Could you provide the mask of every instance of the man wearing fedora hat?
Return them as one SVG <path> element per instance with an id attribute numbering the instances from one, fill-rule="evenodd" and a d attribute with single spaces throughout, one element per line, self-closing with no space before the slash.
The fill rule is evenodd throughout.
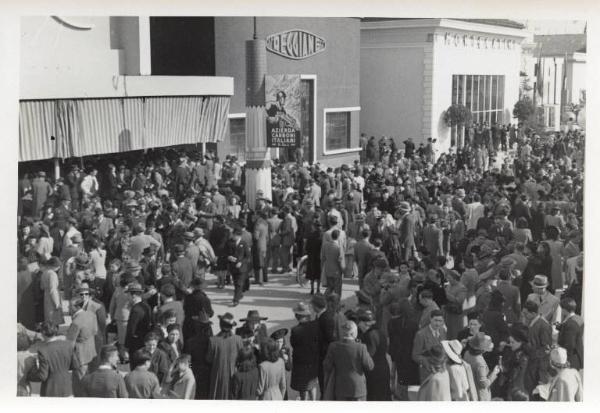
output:
<path id="1" fill-rule="evenodd" d="M 258 310 L 249 310 L 245 318 L 240 319 L 240 321 L 245 323 L 242 326 L 236 329 L 235 333 L 239 335 L 243 329 L 247 329 L 250 331 L 252 331 L 255 337 L 255 343 L 259 344 L 266 340 L 268 337 L 266 324 L 262 323 L 268 319 L 268 317 L 261 317 Z"/>
<path id="2" fill-rule="evenodd" d="M 320 361 L 319 355 L 320 351 L 319 346 L 319 325 L 317 320 L 311 320 L 311 312 L 308 304 L 300 301 L 293 309 L 294 315 L 299 324 L 291 329 L 290 344 L 293 350 L 291 383 L 290 387 L 300 393 L 300 400 L 316 400 Z"/>
<path id="3" fill-rule="evenodd" d="M 232 333 L 232 329 L 237 325 L 231 312 L 219 316 L 219 320 L 220 332 L 215 336 L 210 338 L 206 359 L 210 366 L 210 385 L 208 397 L 214 400 L 226 400 L 231 399 L 231 392 L 230 390 L 231 380 L 235 372 L 237 356 L 243 346 L 243 342 L 241 337 Z"/>
<path id="4" fill-rule="evenodd" d="M 405 261 L 414 256 L 415 246 L 415 237 L 416 223 L 415 216 L 412 212 L 412 208 L 409 202 L 403 201 L 399 203 L 398 210 L 399 217 L 398 219 L 399 239 L 402 250 L 401 254 L 403 260 Z"/>
<path id="5" fill-rule="evenodd" d="M 544 275 L 535 275 L 531 283 L 534 292 L 527 297 L 527 301 L 535 302 L 538 306 L 540 315 L 550 324 L 556 324 L 560 322 L 561 317 L 560 300 L 548 291 L 548 278 Z"/>
<path id="6" fill-rule="evenodd" d="M 75 354 L 79 362 L 73 374 L 73 392 L 76 398 L 83 395 L 81 385 L 81 381 L 88 371 L 89 366 L 98 354 L 96 350 L 95 341 L 95 336 L 98 330 L 97 321 L 95 314 L 84 309 L 85 299 L 81 296 L 71 300 L 71 307 L 72 321 L 66 334 L 66 339 L 74 343 Z"/>
<path id="7" fill-rule="evenodd" d="M 553 342 L 552 337 L 552 330 L 551 326 L 546 319 L 539 314 L 539 307 L 537 303 L 532 301 L 527 301 L 523 306 L 523 321 L 528 327 L 528 342 L 531 349 L 530 357 L 527 372 L 529 383 L 545 382 L 549 379 L 548 366 L 548 354 Z"/>
<path id="8" fill-rule="evenodd" d="M 137 282 L 133 282 L 126 287 L 126 291 L 130 296 L 131 307 L 127 327 L 125 341 L 125 346 L 131 355 L 138 349 L 144 347 L 144 336 L 151 331 L 151 316 L 152 312 L 148 304 L 143 301 L 142 296 L 144 292 L 141 284 Z"/>
<path id="9" fill-rule="evenodd" d="M 387 357 L 388 349 L 387 338 L 380 329 L 376 326 L 377 322 L 375 318 L 375 314 L 369 310 L 360 310 L 357 312 L 359 335 L 359 340 L 365 344 L 374 364 L 373 369 L 366 372 L 367 386 L 367 401 L 387 401 L 391 400 L 390 379 L 390 369 Z"/>
<path id="10" fill-rule="evenodd" d="M 243 297 L 243 291 L 245 286 L 252 257 L 250 246 L 245 243 L 242 239 L 243 230 L 241 226 L 237 225 L 233 232 L 233 237 L 227 242 L 226 249 L 226 253 L 228 264 L 228 269 L 233 279 L 234 286 L 233 305 L 235 308 Z"/>

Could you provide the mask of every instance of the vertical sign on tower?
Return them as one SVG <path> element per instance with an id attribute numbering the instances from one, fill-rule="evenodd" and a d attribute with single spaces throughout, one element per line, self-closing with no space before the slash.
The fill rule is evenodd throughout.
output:
<path id="1" fill-rule="evenodd" d="M 266 129 L 267 135 L 267 147 L 298 147 L 301 143 L 300 135 L 301 119 L 301 90 L 300 75 L 295 75 L 286 74 L 282 75 L 269 75 L 265 76 L 265 94 L 267 121 Z"/>

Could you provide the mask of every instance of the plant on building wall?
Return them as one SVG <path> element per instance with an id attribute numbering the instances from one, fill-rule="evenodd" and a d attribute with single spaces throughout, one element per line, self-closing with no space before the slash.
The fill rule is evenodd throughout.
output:
<path id="1" fill-rule="evenodd" d="M 453 104 L 445 111 L 444 116 L 444 121 L 448 127 L 457 126 L 461 126 L 468 125 L 471 121 L 472 115 L 470 110 L 465 106 L 461 104 Z"/>
<path id="2" fill-rule="evenodd" d="M 513 117 L 517 118 L 520 122 L 524 122 L 532 117 L 535 113 L 535 107 L 533 101 L 527 96 L 525 96 L 515 103 L 513 110 Z"/>

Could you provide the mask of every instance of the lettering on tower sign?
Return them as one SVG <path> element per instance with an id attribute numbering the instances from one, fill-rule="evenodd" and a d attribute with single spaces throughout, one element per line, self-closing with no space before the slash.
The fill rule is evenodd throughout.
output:
<path id="1" fill-rule="evenodd" d="M 283 57 L 296 60 L 304 59 L 325 51 L 326 43 L 324 39 L 312 33 L 298 29 L 290 30 L 269 35 L 266 39 L 266 46 L 267 50 Z"/>

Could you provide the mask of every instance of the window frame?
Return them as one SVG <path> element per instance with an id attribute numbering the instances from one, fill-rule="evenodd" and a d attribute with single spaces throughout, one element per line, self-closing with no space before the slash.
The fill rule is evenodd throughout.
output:
<path id="1" fill-rule="evenodd" d="M 352 141 L 352 112 L 357 112 L 361 110 L 360 105 L 355 107 L 323 108 L 323 155 L 331 155 L 349 153 L 362 151 L 360 147 L 351 147 Z M 348 148 L 338 149 L 327 149 L 327 115 L 330 113 L 348 113 Z"/>

